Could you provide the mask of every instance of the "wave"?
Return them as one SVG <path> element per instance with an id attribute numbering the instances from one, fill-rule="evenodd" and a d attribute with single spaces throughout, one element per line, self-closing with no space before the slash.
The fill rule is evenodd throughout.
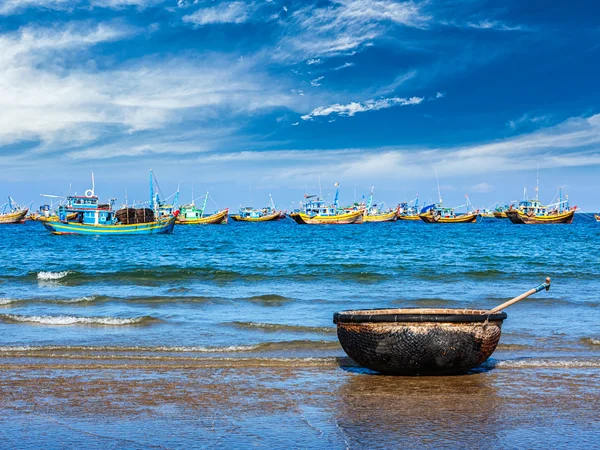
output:
<path id="1" fill-rule="evenodd" d="M 63 285 L 72 286 L 90 283 L 125 284 L 154 286 L 163 283 L 184 282 L 188 280 L 203 282 L 228 283 L 239 282 L 257 282 L 277 279 L 281 279 L 299 282 L 311 282 L 328 278 L 345 282 L 368 283 L 376 283 L 394 278 L 394 274 L 363 270 L 355 270 L 363 267 L 363 264 L 349 265 L 328 265 L 320 270 L 314 267 L 306 266 L 299 266 L 297 271 L 272 271 L 264 272 L 259 269 L 252 272 L 248 270 L 241 271 L 222 269 L 211 267 L 191 267 L 161 266 L 149 269 L 143 268 L 110 272 L 84 272 L 75 270 L 31 272 L 23 276 L 15 276 L 20 279 L 59 283 Z"/>
<path id="2" fill-rule="evenodd" d="M 585 344 L 589 345 L 596 346 L 600 345 L 600 339 L 585 337 L 587 338 L 582 338 L 580 341 Z"/>
<path id="3" fill-rule="evenodd" d="M 0 314 L 0 321 L 7 323 L 20 323 L 31 324 L 54 325 L 92 325 L 111 326 L 134 325 L 141 325 L 159 321 L 161 320 L 150 316 L 132 317 L 128 318 L 110 317 L 91 317 L 69 316 L 30 316 L 11 314 Z"/>
<path id="4" fill-rule="evenodd" d="M 39 346 L 32 346 L 28 345 L 18 346 L 0 346 L 0 353 L 35 353 L 56 352 L 60 351 L 65 352 L 93 352 L 132 353 L 232 353 L 255 352 L 264 352 L 282 350 L 329 349 L 338 349 L 340 347 L 337 341 L 293 340 L 291 341 L 265 342 L 252 345 L 208 346 L 61 346 L 57 345 Z"/>
<path id="5" fill-rule="evenodd" d="M 4 298 L 0 298 L 0 306 L 12 305 L 15 304 L 38 303 L 63 304 L 93 303 L 100 297 L 94 296 L 85 296 L 83 297 L 72 298 L 54 299 L 38 298 L 26 299 Z"/>
<path id="6" fill-rule="evenodd" d="M 53 272 L 47 271 L 42 271 L 37 273 L 37 279 L 43 281 L 54 281 L 62 279 L 68 276 L 70 272 L 70 271 Z"/>
<path id="7" fill-rule="evenodd" d="M 490 364 L 497 368 L 561 368 L 600 368 L 600 358 L 588 357 L 590 358 L 571 358 L 567 359 L 559 358 L 535 358 L 519 359 L 496 361 L 490 361 Z"/>
<path id="8" fill-rule="evenodd" d="M 238 328 L 247 329 L 256 329 L 264 331 L 268 331 L 277 332 L 281 331 L 300 332 L 320 333 L 329 334 L 336 334 L 336 328 L 332 327 L 320 327 L 310 326 L 294 325 L 280 324 L 256 322 L 252 322 L 234 321 L 227 324 Z"/>

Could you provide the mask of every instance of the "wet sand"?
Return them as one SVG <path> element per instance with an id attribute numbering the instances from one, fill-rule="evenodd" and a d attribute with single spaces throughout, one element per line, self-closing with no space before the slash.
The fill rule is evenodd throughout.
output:
<path id="1" fill-rule="evenodd" d="M 600 359 L 590 358 L 583 360 L 560 358 L 506 360 L 474 374 L 442 377 L 390 377 L 366 373 L 346 358 L 277 359 L 261 358 L 204 358 L 200 360 L 105 360 L 13 357 L 0 361 L 0 441 L 5 448 L 58 448 L 85 445 L 86 448 L 209 448 L 233 446 L 311 448 L 594 448 L 600 436 L 600 386 L 598 382 Z"/>

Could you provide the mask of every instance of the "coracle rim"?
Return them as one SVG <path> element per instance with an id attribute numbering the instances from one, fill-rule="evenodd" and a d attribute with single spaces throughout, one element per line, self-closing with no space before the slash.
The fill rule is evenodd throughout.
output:
<path id="1" fill-rule="evenodd" d="M 402 323 L 406 322 L 421 323 L 431 322 L 438 323 L 471 323 L 491 321 L 502 321 L 506 319 L 508 315 L 504 312 L 490 314 L 485 310 L 463 310 L 410 308 L 396 309 L 385 308 L 383 309 L 371 309 L 344 311 L 334 313 L 333 318 L 333 324 L 344 323 Z M 398 311 L 396 314 L 392 311 Z M 430 313 L 424 311 L 431 311 Z"/>

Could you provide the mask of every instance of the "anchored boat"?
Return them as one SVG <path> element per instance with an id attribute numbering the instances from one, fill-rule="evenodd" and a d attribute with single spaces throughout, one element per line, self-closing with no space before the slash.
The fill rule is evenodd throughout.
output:
<path id="1" fill-rule="evenodd" d="M 107 204 L 100 204 L 99 200 L 94 191 L 94 182 L 91 189 L 87 190 L 84 196 L 67 196 L 66 204 L 58 207 L 58 216 L 40 217 L 38 219 L 46 229 L 55 234 L 92 234 L 129 235 L 152 234 L 167 234 L 172 232 L 178 212 L 171 216 L 154 219 L 158 212 L 158 206 L 152 188 L 152 173 L 151 176 L 151 203 L 155 209 L 146 208 L 138 210 L 131 208 L 126 208 L 126 219 L 123 218 L 123 210 L 114 211 L 114 198 Z M 129 210 L 136 211 L 130 217 Z M 76 219 L 70 219 L 74 213 Z"/>
<path id="2" fill-rule="evenodd" d="M 386 208 L 385 203 L 377 204 L 373 204 L 374 187 L 373 187 L 370 194 L 368 203 L 367 203 L 364 214 L 363 219 L 364 222 L 389 222 L 396 221 L 398 217 L 399 211 L 399 206 L 395 209 Z"/>
<path id="3" fill-rule="evenodd" d="M 419 216 L 421 220 L 427 223 L 472 223 L 476 221 L 479 215 L 479 211 L 475 210 L 474 209 L 467 195 L 466 196 L 466 204 L 455 208 L 448 208 L 443 206 L 441 195 L 439 198 L 439 202 L 425 207 Z M 461 208 L 466 207 L 468 212 L 464 214 L 456 214 L 455 209 Z"/>
<path id="4" fill-rule="evenodd" d="M 277 210 L 275 205 L 271 196 L 270 196 L 270 205 L 260 209 L 256 209 L 252 207 L 240 207 L 238 214 L 230 216 L 232 220 L 240 222 L 258 222 L 277 221 L 285 217 L 285 212 Z"/>
<path id="5" fill-rule="evenodd" d="M 227 208 L 216 212 L 212 214 L 205 215 L 206 205 L 209 196 L 209 192 L 206 192 L 201 209 L 196 207 L 194 198 L 190 204 L 182 205 L 180 208 L 180 212 L 176 220 L 176 224 L 187 225 L 196 225 L 219 224 L 227 224 L 229 215 L 229 209 Z"/>
<path id="6" fill-rule="evenodd" d="M 570 208 L 567 195 L 566 200 L 562 200 L 562 189 L 559 190 L 559 201 L 543 207 L 536 194 L 536 198 L 532 200 L 524 200 L 520 202 L 518 208 L 510 207 L 506 212 L 507 217 L 515 224 L 568 224 L 572 223 L 577 206 Z"/>
<path id="7" fill-rule="evenodd" d="M 2 206 L 2 211 L 0 214 L 0 224 L 21 224 L 25 222 L 25 218 L 29 210 L 27 207 L 20 207 L 9 195 L 7 204 Z"/>
<path id="8" fill-rule="evenodd" d="M 339 225 L 344 224 L 363 224 L 364 210 L 351 211 L 347 212 L 339 208 L 339 183 L 336 183 L 336 194 L 334 204 L 330 205 L 325 202 L 321 196 L 311 195 L 306 195 L 303 197 L 307 200 L 302 204 L 302 209 L 289 214 L 290 217 L 299 224 L 335 224 Z"/>
<path id="9" fill-rule="evenodd" d="M 399 208 L 398 220 L 420 221 L 421 220 L 419 216 L 420 211 L 419 210 L 418 197 L 417 197 L 409 202 L 404 202 L 400 203 Z"/>

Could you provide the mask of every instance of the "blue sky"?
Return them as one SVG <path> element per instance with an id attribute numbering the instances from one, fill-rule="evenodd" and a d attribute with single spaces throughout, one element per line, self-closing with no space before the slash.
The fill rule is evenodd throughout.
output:
<path id="1" fill-rule="evenodd" d="M 600 7 L 593 2 L 505 1 L 426 1 L 350 0 L 305 2 L 286 0 L 226 1 L 162 0 L 0 0 L 0 195 L 12 195 L 21 202 L 40 201 L 39 193 L 82 192 L 89 187 L 89 170 L 95 170 L 97 193 L 102 197 L 147 198 L 148 169 L 153 168 L 166 195 L 181 185 L 183 200 L 208 189 L 219 207 L 267 203 L 270 192 L 280 207 L 288 208 L 306 192 L 316 193 L 320 179 L 326 194 L 340 181 L 342 203 L 368 193 L 374 184 L 377 198 L 391 205 L 419 195 L 423 202 L 438 196 L 434 171 L 438 171 L 446 205 L 462 205 L 466 193 L 478 207 L 520 199 L 525 185 L 533 196 L 538 166 L 542 201 L 550 202 L 560 185 L 583 210 L 600 210 L 600 21 Z"/>

